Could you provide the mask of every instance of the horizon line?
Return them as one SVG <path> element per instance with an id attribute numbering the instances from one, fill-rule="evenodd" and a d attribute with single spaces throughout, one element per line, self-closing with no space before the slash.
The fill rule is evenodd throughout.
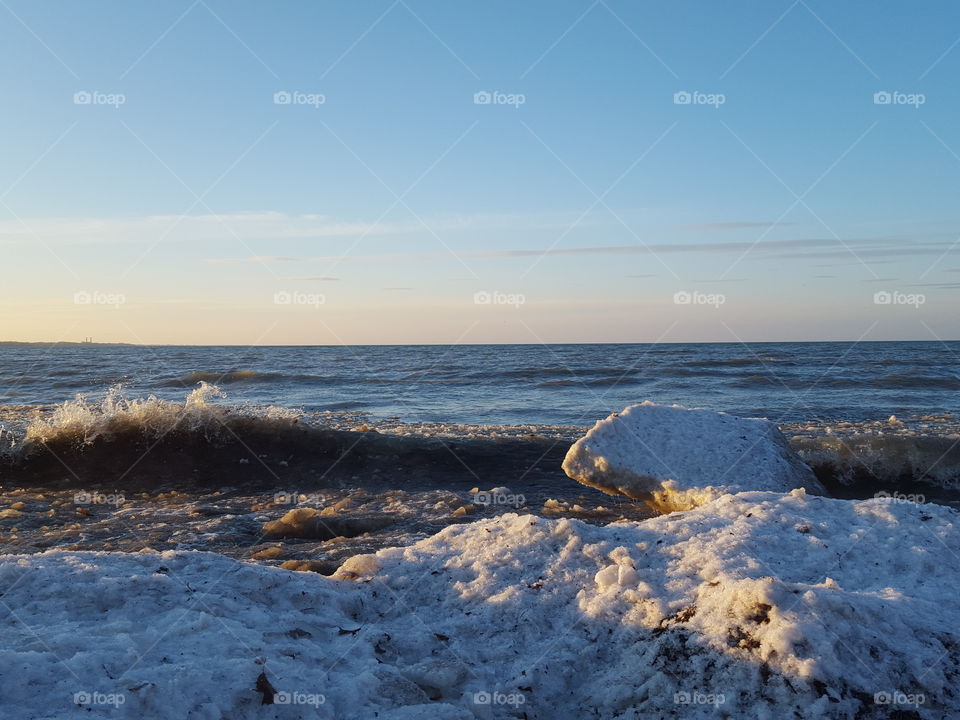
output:
<path id="1" fill-rule="evenodd" d="M 659 340 L 649 341 L 535 342 L 468 342 L 446 343 L 441 342 L 429 343 L 363 343 L 299 344 L 278 344 L 214 343 L 206 344 L 184 343 L 138 343 L 126 342 L 38 341 L 0 340 L 0 346 L 20 345 L 107 346 L 140 347 L 181 347 L 204 348 L 230 347 L 257 348 L 296 348 L 389 347 L 522 346 L 613 345 L 745 345 L 772 344 L 845 344 L 910 343 L 945 343 L 960 342 L 959 339 L 925 339 L 868 340 L 862 339 L 832 340 L 710 340 L 676 341 Z"/>

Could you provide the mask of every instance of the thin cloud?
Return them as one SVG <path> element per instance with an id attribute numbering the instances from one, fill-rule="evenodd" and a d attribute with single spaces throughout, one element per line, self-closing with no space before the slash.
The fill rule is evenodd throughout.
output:
<path id="1" fill-rule="evenodd" d="M 241 264 L 260 263 L 258 264 L 271 263 L 306 262 L 312 258 L 302 257 L 272 256 L 246 256 L 248 257 L 226 258 L 208 258 L 206 262 L 217 264 Z M 296 278 L 286 278 L 290 280 Z"/>
<path id="2" fill-rule="evenodd" d="M 39 238 L 50 244 L 69 245 L 126 243 L 135 244 L 152 244 L 158 241 L 198 243 L 228 240 L 274 243 L 285 240 L 317 240 L 396 236 L 443 233 L 521 230 L 556 230 L 568 228 L 578 218 L 572 213 L 533 213 L 449 215 L 376 222 L 346 220 L 323 214 L 304 214 L 294 215 L 272 211 L 252 211 L 235 213 L 188 215 L 158 215 L 121 218 L 67 217 L 9 219 L 0 221 L 0 245 L 36 242 Z M 580 220 L 579 225 L 584 227 L 612 221 L 596 216 Z"/>
<path id="3" fill-rule="evenodd" d="M 888 258 L 908 256 L 942 254 L 953 245 L 946 241 L 919 241 L 888 236 L 843 239 L 829 238 L 800 238 L 769 240 L 758 243 L 751 241 L 700 242 L 692 243 L 662 243 L 534 249 L 528 248 L 469 251 L 458 249 L 458 257 L 481 259 L 580 256 L 605 256 L 679 254 L 724 254 L 749 252 L 751 257 L 764 260 L 776 260 L 851 259 L 850 265 L 861 264 L 853 259 L 858 258 L 867 263 L 891 262 Z M 379 262 L 419 262 L 449 257 L 449 253 L 432 252 L 428 253 L 395 253 L 375 255 L 320 256 L 295 258 L 273 257 L 210 258 L 207 262 L 222 263 L 278 262 L 374 263 Z M 844 263 L 832 264 L 818 264 L 817 267 L 833 267 Z"/>
<path id="4" fill-rule="evenodd" d="M 336 282 L 342 279 L 338 277 L 328 276 L 287 276 L 282 279 L 294 281 L 306 281 L 329 282 Z"/>
<path id="5" fill-rule="evenodd" d="M 733 221 L 723 222 L 721 221 L 683 225 L 678 227 L 679 230 L 722 230 L 783 227 L 797 225 L 793 222 L 748 221 Z"/>

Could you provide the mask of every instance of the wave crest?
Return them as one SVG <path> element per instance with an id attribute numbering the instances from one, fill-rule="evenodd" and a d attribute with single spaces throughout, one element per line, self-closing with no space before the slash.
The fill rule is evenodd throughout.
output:
<path id="1" fill-rule="evenodd" d="M 287 424 L 297 420 L 300 415 L 297 411 L 274 407 L 229 407 L 213 402 L 228 396 L 217 386 L 201 381 L 198 387 L 189 393 L 182 404 L 160 399 L 152 395 L 145 398 L 126 399 L 121 385 L 116 385 L 110 388 L 103 400 L 96 402 L 81 394 L 57 407 L 49 417 L 35 419 L 26 426 L 22 441 L 22 450 L 27 452 L 39 445 L 61 444 L 88 445 L 99 439 L 135 434 L 154 440 L 172 433 L 186 432 L 203 434 L 209 439 L 220 436 L 230 423 L 239 418 Z"/>

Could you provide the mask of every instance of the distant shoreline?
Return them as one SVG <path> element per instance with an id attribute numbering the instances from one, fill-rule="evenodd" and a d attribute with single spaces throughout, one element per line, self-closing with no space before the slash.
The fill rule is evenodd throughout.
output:
<path id="1" fill-rule="evenodd" d="M 113 342 L 53 341 L 0 341 L 0 347 L 53 346 L 75 347 L 82 346 L 115 347 L 136 347 L 235 348 L 304 348 L 308 347 L 323 348 L 350 347 L 437 347 L 466 346 L 475 347 L 569 346 L 686 345 L 690 346 L 707 345 L 755 346 L 762 345 L 809 345 L 813 344 L 838 345 L 911 344 L 938 344 L 960 342 L 956 339 L 890 340 L 775 340 L 753 341 L 658 341 L 602 342 L 496 343 L 385 343 L 381 344 L 363 343 L 305 344 L 260 344 L 252 345 L 244 343 L 213 344 L 143 343 Z"/>
<path id="2" fill-rule="evenodd" d="M 106 342 L 102 343 L 98 342 L 68 341 L 0 341 L 0 346 L 65 346 L 69 347 L 95 345 L 96 346 L 121 346 L 128 347 L 147 346 L 132 343 L 112 342 Z"/>

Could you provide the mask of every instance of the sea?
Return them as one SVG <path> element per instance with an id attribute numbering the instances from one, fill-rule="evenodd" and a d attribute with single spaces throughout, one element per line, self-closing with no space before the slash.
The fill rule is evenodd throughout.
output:
<path id="1" fill-rule="evenodd" d="M 789 422 L 816 420 L 860 421 L 955 412 L 960 404 L 960 342 L 864 342 L 856 343 L 772 343 L 389 346 L 259 347 L 0 344 L 0 405 L 39 405 L 60 403 L 82 393 L 94 398 L 121 384 L 128 393 L 177 400 L 203 380 L 227 391 L 229 403 L 256 403 L 295 408 L 310 412 L 344 410 L 380 419 L 395 417 L 406 421 L 476 425 L 587 425 L 625 406 L 646 399 Z"/>
<path id="2" fill-rule="evenodd" d="M 651 517 L 650 507 L 577 484 L 560 469 L 566 449 L 599 419 L 645 400 L 773 420 L 834 496 L 960 505 L 960 342 L 629 344 L 263 347 L 0 343 L 0 540 L 5 552 L 30 553 L 53 549 L 111 550 L 180 549 L 211 550 L 254 562 L 327 573 L 348 555 L 411 542 L 454 524 L 508 512 L 568 517 L 592 523 Z"/>

